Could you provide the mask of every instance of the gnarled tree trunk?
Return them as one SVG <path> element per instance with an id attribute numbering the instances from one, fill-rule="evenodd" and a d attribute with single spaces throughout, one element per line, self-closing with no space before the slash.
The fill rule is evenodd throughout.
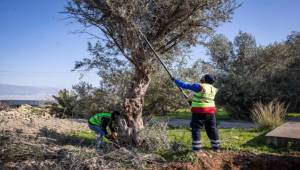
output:
<path id="1" fill-rule="evenodd" d="M 145 95 L 150 82 L 150 73 L 147 72 L 147 68 L 143 70 L 136 68 L 135 73 L 135 77 L 134 77 L 132 85 L 128 92 L 127 97 L 124 102 L 124 110 L 122 113 L 121 117 L 118 122 L 119 130 L 120 135 L 122 136 L 123 142 L 132 144 L 133 145 L 139 145 L 140 142 L 139 133 L 144 127 L 142 116 L 143 109 L 144 103 L 144 97 Z"/>

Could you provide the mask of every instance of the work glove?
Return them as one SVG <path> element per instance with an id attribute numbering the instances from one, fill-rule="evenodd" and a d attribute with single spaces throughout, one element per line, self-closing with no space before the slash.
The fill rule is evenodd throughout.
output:
<path id="1" fill-rule="evenodd" d="M 117 133 L 115 132 L 112 133 L 107 136 L 107 138 L 112 141 L 113 141 L 117 139 Z"/>

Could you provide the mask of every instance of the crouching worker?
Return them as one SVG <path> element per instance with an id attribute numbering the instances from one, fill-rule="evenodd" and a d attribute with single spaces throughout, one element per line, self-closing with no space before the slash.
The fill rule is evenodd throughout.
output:
<path id="1" fill-rule="evenodd" d="M 116 115 L 117 116 L 121 113 L 117 111 L 113 111 L 112 113 L 106 112 L 98 113 L 91 116 L 88 120 L 88 125 L 90 129 L 96 132 L 96 146 L 97 148 L 101 147 L 103 140 L 104 137 L 106 137 L 111 140 L 115 140 L 117 136 L 117 134 L 114 127 L 114 123 L 116 119 Z M 108 136 L 107 127 L 109 127 L 111 133 Z"/>
<path id="2" fill-rule="evenodd" d="M 200 83 L 190 84 L 184 82 L 180 80 L 175 80 L 176 85 L 184 89 L 187 89 L 195 92 L 192 99 L 191 104 L 192 119 L 190 125 L 192 129 L 192 150 L 196 152 L 202 151 L 200 131 L 201 128 L 205 127 L 206 133 L 210 140 L 212 147 L 213 151 L 220 152 L 220 144 L 218 131 L 216 123 L 216 116 L 215 118 L 216 110 L 215 103 L 214 101 L 217 90 L 213 85 L 215 81 L 211 75 L 205 74 L 201 79 Z"/>

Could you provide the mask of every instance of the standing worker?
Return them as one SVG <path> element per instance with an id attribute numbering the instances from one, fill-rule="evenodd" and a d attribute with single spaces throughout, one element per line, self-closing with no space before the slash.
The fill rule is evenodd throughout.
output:
<path id="1" fill-rule="evenodd" d="M 213 84 L 215 81 L 211 75 L 207 74 L 201 78 L 200 84 L 194 83 L 196 84 L 190 84 L 177 79 L 175 79 L 176 85 L 184 89 L 193 90 L 191 91 L 195 92 L 192 99 L 191 104 L 192 119 L 190 125 L 192 129 L 192 150 L 196 152 L 201 152 L 202 150 L 200 129 L 204 126 L 207 134 L 211 142 L 212 148 L 214 151 L 219 152 L 220 150 L 220 144 L 218 131 L 216 123 L 216 109 L 214 99 L 218 89 L 214 87 Z"/>
<path id="2" fill-rule="evenodd" d="M 90 129 L 96 132 L 96 146 L 98 149 L 101 145 L 103 141 L 103 137 L 107 136 L 108 139 L 115 140 L 117 136 L 115 129 L 113 124 L 116 119 L 116 116 L 120 115 L 120 112 L 116 111 L 111 112 L 113 113 L 107 112 L 103 112 L 92 115 L 88 120 L 88 125 Z M 111 133 L 108 136 L 107 127 L 109 127 Z"/>

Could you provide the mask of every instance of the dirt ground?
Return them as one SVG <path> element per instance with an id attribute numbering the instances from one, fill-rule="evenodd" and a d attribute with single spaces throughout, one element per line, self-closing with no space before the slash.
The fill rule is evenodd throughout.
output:
<path id="1" fill-rule="evenodd" d="M 300 165 L 300 153 L 290 153 L 286 155 L 266 154 L 259 154 L 259 155 L 252 153 L 246 152 L 242 152 L 222 151 L 221 153 L 205 152 L 198 154 L 198 158 L 192 164 L 191 162 L 187 163 L 174 162 L 163 165 L 158 169 L 171 169 L 194 170 L 204 169 L 213 170 L 219 170 L 228 169 L 241 170 L 239 169 L 246 170 L 268 170 L 270 169 L 275 170 L 292 169 L 290 170 L 299 169 Z"/>
<path id="2" fill-rule="evenodd" d="M 22 105 L 21 107 L 14 109 L 4 110 L 0 111 L 0 130 L 6 130 L 25 133 L 28 134 L 37 134 L 42 128 L 45 129 L 45 128 L 54 130 L 60 133 L 66 132 L 77 131 L 78 129 L 83 130 L 88 130 L 88 127 L 85 121 L 77 119 L 61 119 L 53 117 L 49 114 L 49 110 L 45 109 L 34 108 L 28 105 Z"/>
<path id="3" fill-rule="evenodd" d="M 198 154 L 192 162 L 168 162 L 158 155 L 152 154 L 143 154 L 128 150 L 124 148 L 109 148 L 111 152 L 103 153 L 96 152 L 94 146 L 79 139 L 64 135 L 69 132 L 89 129 L 83 120 L 53 118 L 46 110 L 35 109 L 29 106 L 23 106 L 17 109 L 12 109 L 0 111 L 0 170 L 5 169 L 44 169 L 124 169 L 181 169 L 192 170 L 207 169 L 211 170 L 220 169 L 281 169 L 299 169 L 300 165 L 300 153 L 274 154 L 257 154 L 246 152 L 223 151 L 219 153 L 208 151 Z"/>

